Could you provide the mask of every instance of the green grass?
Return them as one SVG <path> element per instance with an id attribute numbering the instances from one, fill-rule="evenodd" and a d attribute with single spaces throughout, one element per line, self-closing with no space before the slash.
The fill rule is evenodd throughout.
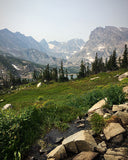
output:
<path id="1" fill-rule="evenodd" d="M 108 85 L 118 84 L 125 85 L 125 84 L 118 82 L 117 78 L 114 77 L 115 75 L 123 73 L 124 71 L 120 70 L 122 71 L 118 71 L 106 73 L 101 73 L 97 75 L 92 75 L 94 76 L 84 78 L 84 79 L 72 81 L 62 83 L 58 83 L 48 84 L 50 85 L 43 84 L 42 87 L 38 88 L 36 88 L 36 85 L 29 85 L 31 86 L 23 89 L 22 90 L 22 86 L 20 91 L 14 91 L 14 93 L 0 96 L 0 99 L 4 99 L 4 102 L 0 103 L 0 107 L 1 107 L 5 104 L 10 103 L 14 106 L 14 109 L 18 110 L 18 109 L 32 105 L 37 100 L 38 96 L 43 96 L 45 100 L 50 99 L 51 99 L 58 103 L 65 102 L 65 101 L 67 98 L 68 94 L 72 94 L 76 96 L 79 96 L 84 94 L 91 90 L 98 88 L 102 88 Z M 92 81 L 89 79 L 93 77 L 98 77 L 96 76 L 101 77 L 98 79 L 96 79 Z M 127 84 L 127 80 L 125 83 Z"/>
<path id="2" fill-rule="evenodd" d="M 2 150 L 2 155 L 6 157 L 10 157 L 14 158 L 14 155 L 21 153 L 21 158 L 24 153 L 29 147 L 39 136 L 44 135 L 53 127 L 57 128 L 63 131 L 68 128 L 68 123 L 75 119 L 78 116 L 83 116 L 92 105 L 101 99 L 108 95 L 103 91 L 108 90 L 112 95 L 112 91 L 115 95 L 121 90 L 117 87 L 120 86 L 122 87 L 128 85 L 128 79 L 123 80 L 120 83 L 115 75 L 124 73 L 127 70 L 122 70 L 118 71 L 105 73 L 101 73 L 88 77 L 78 80 L 61 83 L 52 82 L 48 85 L 44 84 L 39 88 L 32 84 L 29 84 L 22 86 L 17 90 L 15 90 L 10 94 L 1 95 L 0 99 L 5 99 L 0 104 L 1 109 L 5 104 L 10 103 L 14 106 L 12 109 L 2 112 L 0 112 L 1 116 L 0 123 L 2 138 L 3 138 L 2 143 L 0 150 Z M 95 77 L 100 77 L 99 79 L 91 80 L 89 79 Z M 110 87 L 114 85 L 118 86 L 114 88 L 114 90 Z M 113 96 L 112 102 L 115 100 Z M 10 135 L 10 139 L 6 138 Z M 24 140 L 20 142 L 20 138 Z"/>

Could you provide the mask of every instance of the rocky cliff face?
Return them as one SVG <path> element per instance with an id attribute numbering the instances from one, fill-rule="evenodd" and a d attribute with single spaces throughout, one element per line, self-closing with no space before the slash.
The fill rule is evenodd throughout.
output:
<path id="1" fill-rule="evenodd" d="M 24 78 L 29 79 L 33 78 L 32 77 L 32 75 L 35 69 L 37 70 L 41 70 L 44 66 L 35 64 L 29 61 L 18 59 L 9 54 L 5 53 L 1 51 L 0 52 L 0 81 L 2 77 L 6 77 L 8 78 L 10 74 L 10 73 L 16 77 Z"/>
<path id="2" fill-rule="evenodd" d="M 72 64 L 77 65 L 77 64 L 79 65 L 81 60 L 83 59 L 87 62 L 91 62 L 95 59 L 94 58 L 97 51 L 99 58 L 101 55 L 104 59 L 109 57 L 112 53 L 115 48 L 117 52 L 117 56 L 122 55 L 122 54 L 124 50 L 124 45 L 127 44 L 128 44 L 128 28 L 122 28 L 124 27 L 119 28 L 111 26 L 106 26 L 105 28 L 101 27 L 99 27 L 92 31 L 90 35 L 89 39 L 86 43 L 84 47 L 80 51 L 73 55 L 72 56 L 69 60 Z"/>

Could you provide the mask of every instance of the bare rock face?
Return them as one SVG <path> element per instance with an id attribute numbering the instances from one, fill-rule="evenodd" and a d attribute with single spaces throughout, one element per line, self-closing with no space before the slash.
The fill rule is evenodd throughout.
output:
<path id="1" fill-rule="evenodd" d="M 88 113 L 92 113 L 96 111 L 97 110 L 102 108 L 102 105 L 103 107 L 106 103 L 107 98 L 103 99 L 98 102 L 94 105 L 88 110 Z"/>
<path id="2" fill-rule="evenodd" d="M 107 150 L 106 154 L 104 156 L 105 160 L 128 160 L 128 148 L 124 147 L 119 147 L 121 148 L 115 148 L 111 149 L 111 148 Z"/>
<path id="3" fill-rule="evenodd" d="M 119 117 L 124 125 L 128 125 L 128 113 L 119 111 L 118 112 L 117 111 L 115 115 Z"/>
<path id="4" fill-rule="evenodd" d="M 107 127 L 106 128 L 105 127 L 103 131 L 107 140 L 108 140 L 115 136 L 125 132 L 125 129 L 118 123 L 109 123 Z"/>
<path id="5" fill-rule="evenodd" d="M 78 155 L 73 158 L 73 160 L 93 160 L 98 154 L 98 153 L 90 151 L 86 152 L 85 151 L 78 154 Z"/>
<path id="6" fill-rule="evenodd" d="M 58 146 L 47 155 L 48 159 L 48 160 L 51 159 L 59 160 L 67 157 L 66 151 L 64 146 L 62 145 L 60 145 Z"/>
<path id="7" fill-rule="evenodd" d="M 66 150 L 71 151 L 69 152 L 77 153 L 83 151 L 92 151 L 95 149 L 93 148 L 97 146 L 97 145 L 94 138 L 93 138 L 91 134 L 90 134 L 86 131 L 84 130 L 82 130 L 70 136 L 63 140 L 62 144 L 65 146 Z"/>
<path id="8" fill-rule="evenodd" d="M 128 78 L 128 72 L 125 72 L 125 73 L 119 76 L 118 79 L 120 81 L 121 81 L 125 78 Z"/>

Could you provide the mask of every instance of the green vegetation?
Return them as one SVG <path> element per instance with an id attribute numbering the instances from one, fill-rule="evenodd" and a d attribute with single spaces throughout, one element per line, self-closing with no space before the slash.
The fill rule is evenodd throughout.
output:
<path id="1" fill-rule="evenodd" d="M 24 155 L 34 141 L 41 136 L 44 136 L 51 128 L 55 127 L 63 131 L 68 128 L 68 123 L 75 119 L 78 116 L 83 116 L 88 109 L 95 103 L 106 96 L 111 105 L 115 102 L 122 103 L 124 100 L 121 87 L 128 85 L 128 78 L 120 82 L 117 79 L 116 75 L 124 73 L 127 70 L 120 70 L 112 72 L 105 73 L 105 72 L 94 75 L 89 76 L 91 77 L 86 77 L 79 80 L 74 80 L 62 83 L 53 82 L 48 84 L 44 84 L 39 88 L 37 88 L 35 82 L 23 85 L 21 85 L 19 89 L 10 91 L 12 92 L 7 94 L 0 96 L 0 99 L 3 99 L 4 101 L 0 103 L 1 109 L 5 104 L 10 103 L 14 106 L 13 108 L 5 111 L 0 110 L 0 159 L 17 159 L 23 158 Z M 94 129 L 97 133 L 101 132 L 101 129 L 104 125 L 102 118 L 95 115 L 92 121 Z M 98 79 L 91 80 L 91 78 L 97 77 L 98 75 Z M 93 123 L 97 118 L 97 124 Z M 111 100 L 111 94 L 114 95 Z"/>
<path id="2" fill-rule="evenodd" d="M 101 133 L 103 129 L 104 125 L 105 127 L 105 122 L 103 117 L 96 113 L 94 113 L 91 117 L 91 126 L 93 131 L 97 134 Z"/>

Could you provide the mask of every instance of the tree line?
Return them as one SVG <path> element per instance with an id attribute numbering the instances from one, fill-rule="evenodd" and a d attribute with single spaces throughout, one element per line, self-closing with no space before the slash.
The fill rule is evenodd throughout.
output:
<path id="1" fill-rule="evenodd" d="M 125 47 L 124 52 L 121 59 L 121 57 L 117 58 L 119 59 L 117 60 L 116 50 L 114 50 L 112 55 L 111 55 L 108 60 L 107 57 L 104 63 L 102 56 L 101 58 L 98 58 L 98 54 L 96 53 L 95 59 L 93 63 L 90 66 L 89 63 L 85 64 L 84 64 L 83 60 L 81 61 L 80 70 L 78 74 L 78 78 L 83 78 L 90 75 L 91 74 L 96 74 L 102 72 L 110 71 L 114 71 L 119 69 L 122 68 L 127 68 L 128 70 L 128 49 L 126 44 Z"/>
<path id="2" fill-rule="evenodd" d="M 79 73 L 78 72 L 77 78 L 83 78 L 92 74 L 96 74 L 100 72 L 113 71 L 117 70 L 121 68 L 127 68 L 128 70 L 128 48 L 126 44 L 124 50 L 122 57 L 119 57 L 117 60 L 116 50 L 114 50 L 112 54 L 109 58 L 104 61 L 102 57 L 99 58 L 97 52 L 96 54 L 94 62 L 91 64 L 87 63 L 85 64 L 83 60 L 81 61 Z M 56 68 L 58 67 L 51 68 L 48 63 L 44 69 L 40 71 L 34 70 L 33 75 L 33 77 L 31 81 L 36 81 L 40 80 L 46 83 L 48 83 L 52 80 L 58 82 L 64 82 L 69 80 L 68 76 L 68 72 L 66 68 L 65 70 L 63 66 L 63 61 L 61 61 L 61 64 L 59 69 Z M 17 77 L 10 73 L 8 75 L 4 76 L 2 75 L 2 71 L 1 74 L 0 81 L 2 81 L 4 87 L 9 88 L 10 86 L 14 86 L 24 84 L 26 84 L 30 82 L 30 80 L 26 79 L 22 79 L 19 77 Z M 73 75 L 71 75 L 71 79 L 73 79 Z"/>
<path id="3" fill-rule="evenodd" d="M 68 72 L 66 68 L 65 70 L 63 66 L 63 61 L 61 61 L 61 65 L 59 69 L 56 68 L 58 67 L 52 68 L 50 68 L 49 64 L 47 64 L 44 70 L 39 72 L 39 71 L 34 70 L 33 76 L 33 80 L 40 80 L 46 83 L 47 83 L 52 80 L 56 81 L 57 82 L 64 82 L 69 80 L 68 76 Z"/>

